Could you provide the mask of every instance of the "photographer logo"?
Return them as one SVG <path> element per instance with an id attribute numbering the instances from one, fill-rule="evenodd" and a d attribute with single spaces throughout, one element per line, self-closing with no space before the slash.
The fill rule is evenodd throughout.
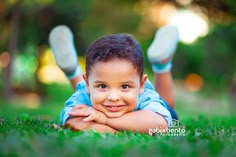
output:
<path id="1" fill-rule="evenodd" d="M 150 128 L 148 131 L 149 135 L 153 135 L 168 136 L 185 136 L 186 129 L 185 131 L 185 129 L 180 127 L 179 121 L 174 119 L 174 120 L 171 121 L 171 126 L 167 128 L 164 129 L 156 127 L 157 128 Z"/>

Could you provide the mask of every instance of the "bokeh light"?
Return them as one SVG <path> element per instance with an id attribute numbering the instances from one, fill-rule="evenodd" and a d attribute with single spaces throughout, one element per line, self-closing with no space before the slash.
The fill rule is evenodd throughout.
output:
<path id="1" fill-rule="evenodd" d="M 10 62 L 10 56 L 8 52 L 7 51 L 3 52 L 0 56 L 0 67 L 2 68 L 6 68 Z"/>
<path id="2" fill-rule="evenodd" d="M 177 11 L 176 7 L 169 3 L 165 3 L 159 2 L 160 3 L 156 3 L 150 6 L 149 10 L 148 8 L 148 14 L 147 12 L 148 17 L 154 24 L 155 25 L 158 27 L 166 24 L 169 23 L 170 19 L 175 15 Z"/>
<path id="3" fill-rule="evenodd" d="M 190 91 L 195 92 L 201 90 L 203 86 L 203 80 L 202 78 L 199 74 L 193 73 L 190 74 L 189 73 L 185 79 L 185 87 Z"/>
<path id="4" fill-rule="evenodd" d="M 38 68 L 37 72 L 37 76 L 40 82 L 47 84 L 54 83 L 64 84 L 69 83 L 68 79 L 67 79 L 62 70 L 58 67 L 56 63 L 52 52 L 51 49 L 47 48 L 43 48 L 41 54 L 39 64 L 40 65 Z M 84 57 L 79 57 L 79 63 L 83 71 L 84 71 L 85 67 L 85 61 Z"/>
<path id="5" fill-rule="evenodd" d="M 202 13 L 201 9 L 197 8 L 181 9 L 176 8 L 173 4 L 164 2 L 156 2 L 158 3 L 154 3 L 148 7 L 147 12 L 147 17 L 156 27 L 160 27 L 166 25 L 173 25 L 177 27 L 179 31 L 180 39 L 183 42 L 187 44 L 191 44 L 199 38 L 205 36 L 209 31 L 208 20 L 204 14 Z M 192 0 L 179 0 L 178 3 L 182 5 L 187 5 L 192 2 L 190 1 Z"/>
<path id="6" fill-rule="evenodd" d="M 13 66 L 12 73 L 13 81 L 16 86 L 33 86 L 35 83 L 34 76 L 35 78 L 35 72 L 37 65 L 37 60 L 35 56 L 33 55 L 28 55 L 20 54 L 16 56 Z"/>
<path id="7" fill-rule="evenodd" d="M 40 82 L 48 84 L 51 83 L 66 83 L 67 81 L 66 77 L 65 76 L 58 66 L 56 65 L 55 60 L 52 53 L 50 49 L 46 48 L 47 49 L 42 49 L 44 50 L 40 53 L 44 54 L 40 56 L 40 66 L 37 71 L 37 76 Z"/>
<path id="8" fill-rule="evenodd" d="M 192 3 L 192 0 L 176 0 L 176 2 L 183 6 L 186 6 Z"/>
<path id="9" fill-rule="evenodd" d="M 180 10 L 176 12 L 176 13 L 170 20 L 170 24 L 174 25 L 178 28 L 180 36 L 180 40 L 185 43 L 190 44 L 194 42 L 198 38 L 204 36 L 208 33 L 209 29 L 208 23 L 206 19 L 207 18 L 205 18 L 199 14 L 196 13 L 190 10 Z"/>
<path id="10" fill-rule="evenodd" d="M 23 104 L 25 106 L 29 108 L 36 109 L 39 107 L 41 102 L 40 95 L 36 93 L 32 92 L 27 92 L 29 93 L 20 93 L 15 95 L 15 98 L 19 104 Z"/>
<path id="11" fill-rule="evenodd" d="M 44 66 L 39 69 L 37 73 L 38 79 L 43 83 L 49 84 L 52 83 L 66 83 L 67 81 L 65 76 L 61 70 L 55 65 L 46 65 L 48 66 Z"/>

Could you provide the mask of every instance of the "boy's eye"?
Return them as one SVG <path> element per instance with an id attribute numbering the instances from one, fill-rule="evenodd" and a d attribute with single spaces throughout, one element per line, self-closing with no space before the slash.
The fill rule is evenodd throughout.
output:
<path id="1" fill-rule="evenodd" d="M 121 86 L 123 90 L 124 89 L 128 89 L 129 87 L 130 86 L 125 84 Z"/>
<path id="2" fill-rule="evenodd" d="M 100 84 L 98 87 L 102 89 L 104 89 L 108 87 L 104 84 Z"/>

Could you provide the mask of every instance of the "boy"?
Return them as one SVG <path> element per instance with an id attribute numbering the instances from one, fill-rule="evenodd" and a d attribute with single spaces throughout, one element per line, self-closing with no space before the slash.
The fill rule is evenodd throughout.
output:
<path id="1" fill-rule="evenodd" d="M 105 36 L 95 41 L 88 49 L 86 53 L 86 74 L 82 75 L 80 66 L 77 65 L 76 52 L 73 43 L 73 35 L 67 26 L 58 26 L 50 32 L 49 40 L 57 63 L 71 81 L 72 86 L 77 90 L 65 103 L 65 107 L 61 114 L 61 122 L 73 130 L 86 130 L 92 128 L 99 132 L 112 132 L 125 130 L 130 131 L 138 131 L 142 133 L 148 133 L 149 128 L 159 128 L 164 129 L 171 125 L 172 119 L 177 119 L 176 113 L 159 95 L 154 89 L 149 80 L 147 80 L 147 76 L 143 74 L 143 57 L 141 48 L 132 35 L 126 34 L 118 34 Z M 149 59 L 152 64 L 153 71 L 155 72 L 155 87 L 162 97 L 164 97 L 171 106 L 174 107 L 174 102 L 172 78 L 170 73 L 172 56 L 178 41 L 178 32 L 176 28 L 172 26 L 166 26 L 158 31 L 152 44 L 148 50 Z"/>

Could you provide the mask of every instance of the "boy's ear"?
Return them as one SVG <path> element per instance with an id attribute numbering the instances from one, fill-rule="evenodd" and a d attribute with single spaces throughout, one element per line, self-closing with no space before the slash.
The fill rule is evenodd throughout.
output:
<path id="1" fill-rule="evenodd" d="M 84 80 L 85 80 L 86 85 L 86 89 L 87 93 L 90 93 L 89 88 L 89 83 L 86 73 L 85 73 L 82 75 Z"/>
<path id="2" fill-rule="evenodd" d="M 140 94 L 143 93 L 144 89 L 144 86 L 147 79 L 147 75 L 145 74 L 144 74 L 141 80 L 140 85 L 140 93 L 139 91 Z"/>

